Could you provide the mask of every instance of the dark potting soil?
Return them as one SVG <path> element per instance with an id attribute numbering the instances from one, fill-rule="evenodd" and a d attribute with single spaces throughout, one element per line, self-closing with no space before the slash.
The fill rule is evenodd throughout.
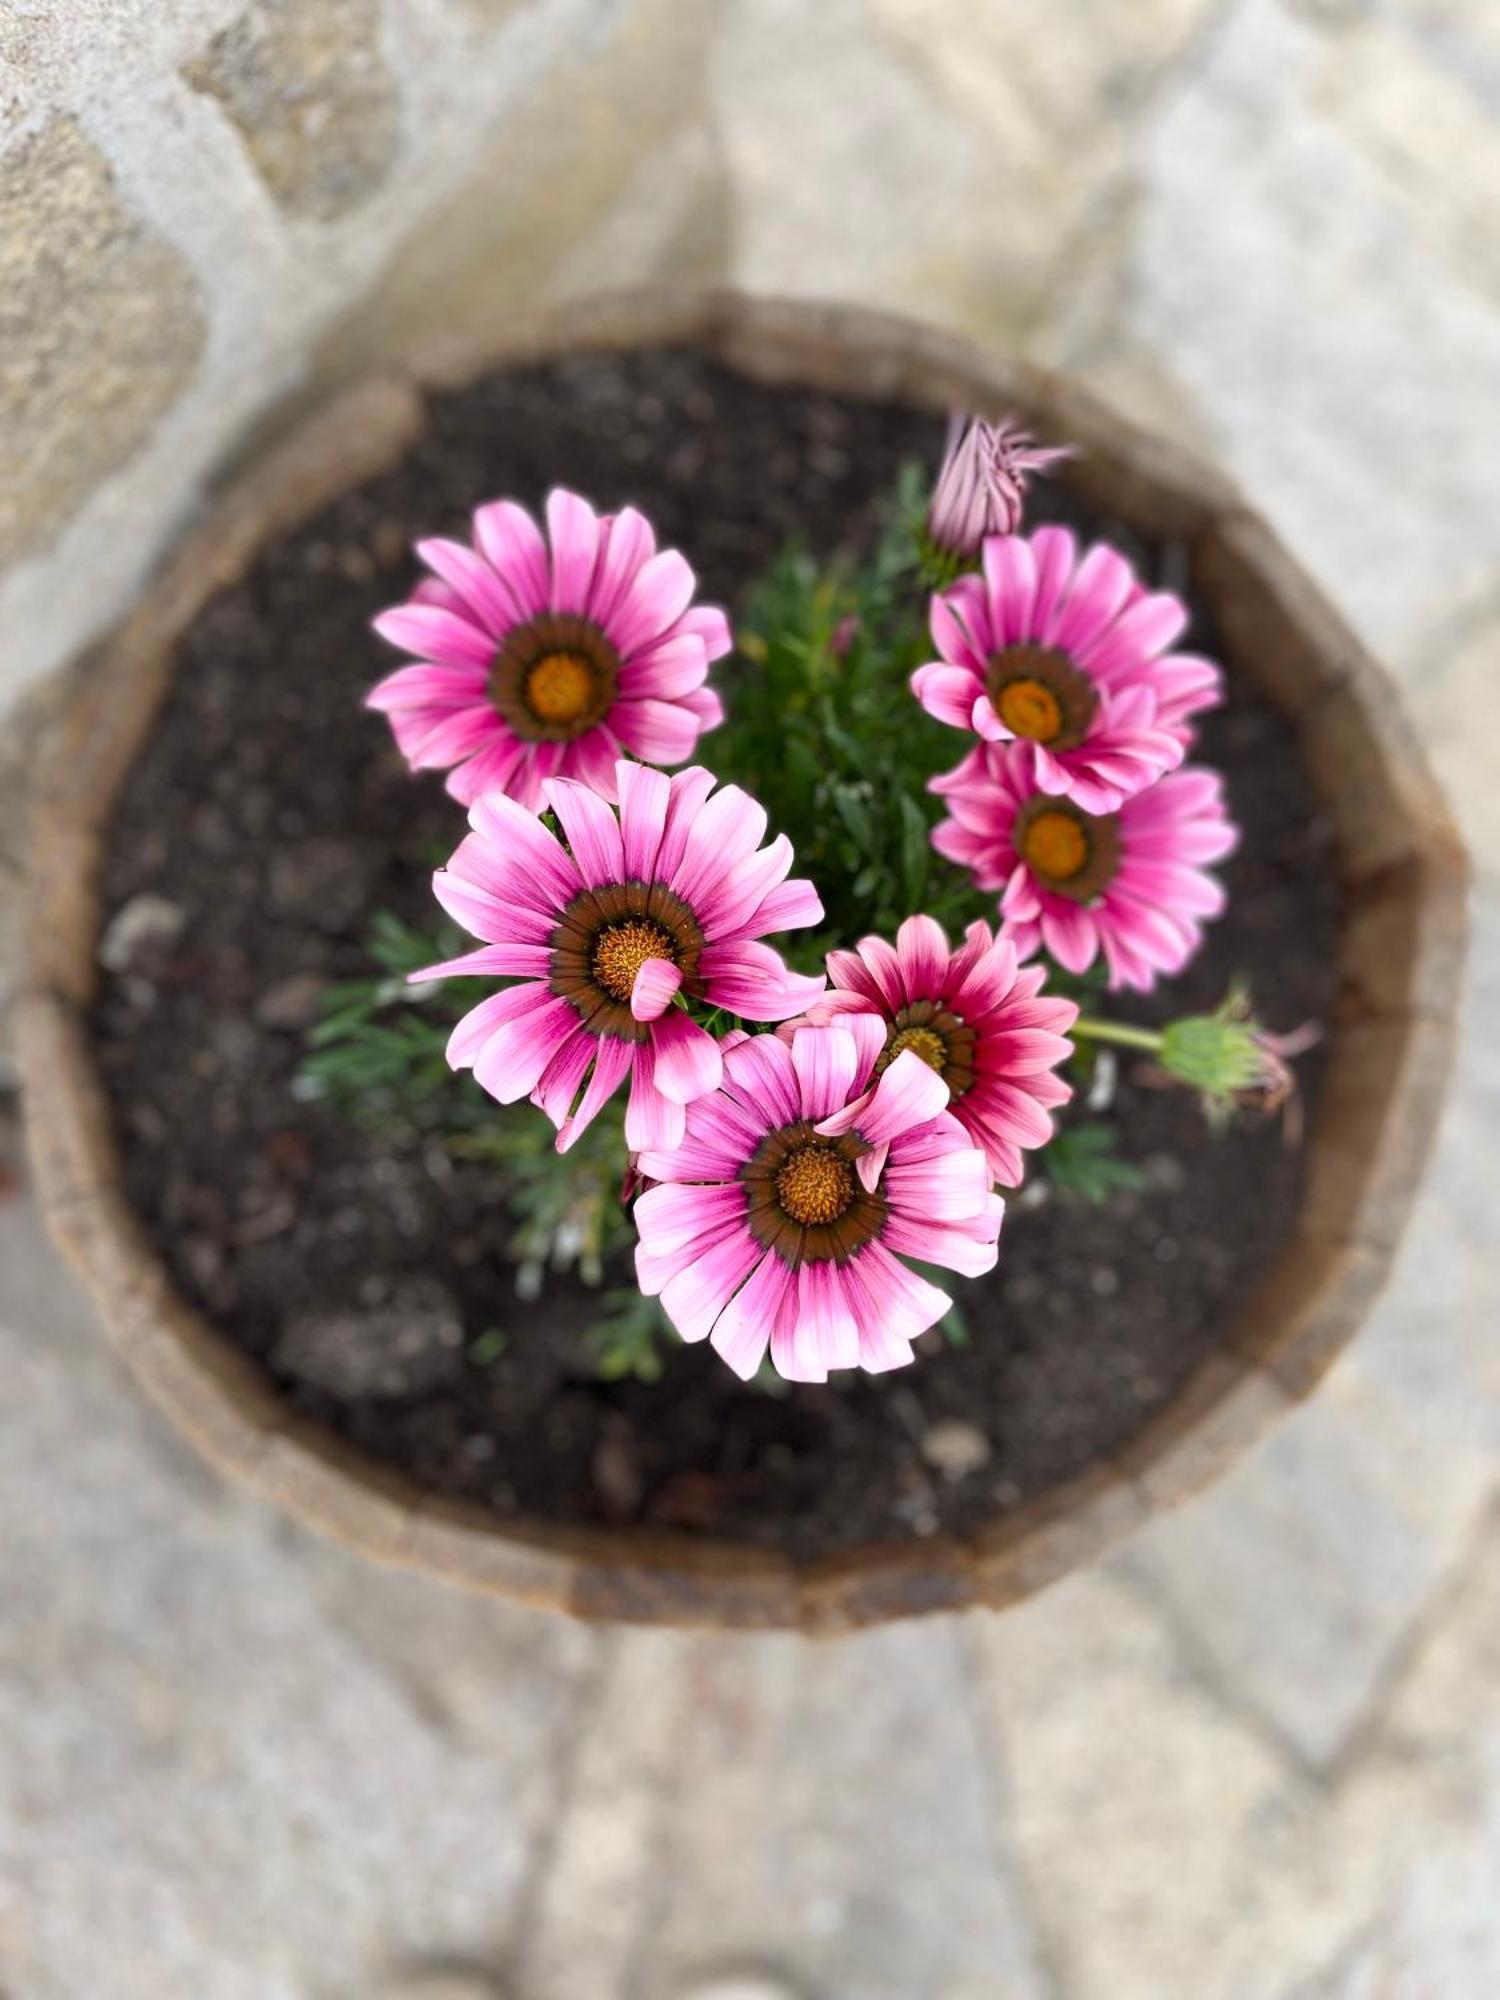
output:
<path id="1" fill-rule="evenodd" d="M 559 480 L 610 508 L 633 499 L 697 568 L 705 598 L 732 605 L 788 536 L 857 548 L 903 459 L 937 460 L 941 426 L 911 410 L 754 385 L 687 350 L 528 367 L 433 401 L 430 428 L 402 463 L 265 550 L 245 582 L 218 594 L 186 636 L 172 693 L 124 795 L 111 840 L 97 1046 L 124 1144 L 129 1193 L 185 1296 L 268 1368 L 287 1401 L 435 1490 L 474 1497 L 503 1515 L 661 1524 L 819 1553 L 862 1542 L 972 1529 L 1125 1443 L 1225 1334 L 1294 1218 L 1302 1158 L 1275 1121 L 1210 1133 L 1195 1103 L 1122 1071 L 1112 1113 L 1145 1185 L 1096 1208 L 1036 1186 L 1010 1205 L 996 1274 L 959 1290 L 970 1334 L 964 1347 L 927 1335 L 918 1365 L 894 1376 L 767 1390 L 740 1385 L 708 1347 L 668 1342 L 660 1380 L 603 1383 L 584 1333 L 598 1300 L 573 1279 L 521 1301 L 506 1253 L 512 1225 L 492 1171 L 454 1160 L 431 1138 L 392 1143 L 292 1090 L 307 1027 L 326 984 L 366 973 L 365 926 L 380 908 L 431 927 L 430 868 L 455 845 L 462 819 L 435 777 L 413 782 L 360 695 L 393 662 L 367 624 L 412 581 L 411 540 L 429 532 L 461 533 L 476 501 L 504 492 L 534 505 Z M 1139 1019 L 1212 1005 L 1244 974 L 1263 1017 L 1281 1028 L 1328 1017 L 1336 916 L 1328 843 L 1285 721 L 1239 682 L 1203 730 L 1200 757 L 1224 771 L 1243 844 L 1226 868 L 1230 909 L 1168 999 L 1119 1006 Z M 1142 539 L 1045 483 L 1030 510 L 1113 540 L 1155 581 L 1186 587 L 1186 550 Z M 1200 614 L 1191 642 L 1212 652 L 1214 634 Z M 1320 1064 L 1299 1065 L 1310 1097 Z"/>

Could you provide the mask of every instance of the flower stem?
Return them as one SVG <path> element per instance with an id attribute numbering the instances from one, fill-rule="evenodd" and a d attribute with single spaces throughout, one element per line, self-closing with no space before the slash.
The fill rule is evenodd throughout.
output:
<path id="1" fill-rule="evenodd" d="M 1068 1032 L 1076 1038 L 1143 1050 L 1153 1053 L 1161 1053 L 1164 1038 L 1159 1031 L 1129 1024 L 1080 1015 Z"/>

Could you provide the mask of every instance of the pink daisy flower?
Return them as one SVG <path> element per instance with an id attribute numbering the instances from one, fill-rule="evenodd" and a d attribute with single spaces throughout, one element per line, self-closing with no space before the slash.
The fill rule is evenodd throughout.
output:
<path id="1" fill-rule="evenodd" d="M 640 1169 L 659 1184 L 636 1200 L 638 1281 L 664 1308 L 685 1341 L 710 1340 L 724 1361 L 747 1379 L 767 1353 L 788 1379 L 823 1382 L 831 1368 L 859 1366 L 875 1373 L 908 1363 L 913 1339 L 937 1321 L 952 1301 L 901 1262 L 906 1255 L 975 1276 L 995 1267 L 1003 1204 L 991 1191 L 988 1162 L 945 1106 L 949 1092 L 934 1070 L 907 1050 L 876 1075 L 886 1040 L 884 1023 L 862 1013 L 835 1025 L 799 1027 L 789 1039 L 764 1034 L 725 1048 L 723 1087 L 688 1106 L 686 1136 L 679 1149 L 646 1151 Z"/>
<path id="2" fill-rule="evenodd" d="M 720 1085 L 720 1044 L 678 1004 L 689 999 L 757 1021 L 780 1021 L 805 1009 L 823 990 L 824 980 L 794 975 L 763 936 L 821 921 L 822 904 L 809 881 L 787 878 L 793 851 L 784 835 L 762 848 L 768 817 L 752 797 L 696 766 L 673 776 L 621 760 L 613 773 L 618 810 L 580 782 L 550 778 L 542 787 L 565 840 L 503 793 L 487 793 L 470 808 L 470 832 L 433 882 L 442 907 L 483 943 L 480 949 L 425 970 L 418 979 L 492 974 L 517 980 L 469 1011 L 449 1038 L 447 1057 L 502 1104 L 530 1096 L 559 1129 L 558 1150 L 566 1151 L 628 1075 L 632 1079 L 624 1131 L 628 1147 L 669 1150 L 683 1139 L 685 1106 Z"/>
<path id="3" fill-rule="evenodd" d="M 933 918 L 915 915 L 900 926 L 894 946 L 875 936 L 863 938 L 856 951 L 829 952 L 830 989 L 809 1011 L 809 1020 L 823 1024 L 852 1013 L 875 1012 L 883 1022 L 886 1038 L 881 1069 L 906 1049 L 920 1056 L 948 1085 L 952 1112 L 987 1156 L 993 1176 L 1005 1186 L 1018 1186 L 1023 1177 L 1022 1151 L 1047 1144 L 1053 1132 L 1050 1110 L 1067 1102 L 1073 1092 L 1053 1071 L 1073 1050 L 1066 1034 L 1079 1013 L 1074 1002 L 1042 994 L 1046 971 L 1040 966 L 1019 967 L 1014 942 L 995 938 L 985 922 L 970 924 L 965 943 L 955 952 Z"/>
<path id="4" fill-rule="evenodd" d="M 386 714 L 411 769 L 448 769 L 447 789 L 466 806 L 485 791 L 501 791 L 536 811 L 546 779 L 558 775 L 579 780 L 613 800 L 616 764 L 624 751 L 652 764 L 679 765 L 693 754 L 700 734 L 723 720 L 720 698 L 704 685 L 710 662 L 730 651 L 730 630 L 722 610 L 691 604 L 695 575 L 680 552 L 656 549 L 652 528 L 635 508 L 602 517 L 573 493 L 556 488 L 545 502 L 549 545 L 528 511 L 508 499 L 479 507 L 473 518 L 475 548 L 436 537 L 416 546 L 434 576 L 418 585 L 409 602 L 375 618 L 375 631 L 419 658 L 376 684 L 366 704 Z"/>
<path id="5" fill-rule="evenodd" d="M 1009 419 L 996 423 L 956 413 L 950 417 L 944 455 L 937 477 L 926 517 L 926 535 L 932 546 L 946 556 L 967 560 L 977 557 L 986 535 L 1012 533 L 1020 523 L 1030 473 L 1043 472 L 1072 453 L 1070 447 L 1039 448 L 1030 436 Z"/>
<path id="6" fill-rule="evenodd" d="M 1114 814 L 1096 815 L 1038 788 L 1024 744 L 983 744 L 930 788 L 944 796 L 951 816 L 934 828 L 933 845 L 946 857 L 970 869 L 980 888 L 1000 890 L 1001 930 L 1024 960 L 1042 944 L 1063 967 L 1080 974 L 1103 952 L 1111 986 L 1150 990 L 1158 976 L 1178 973 L 1198 948 L 1203 924 L 1224 908 L 1225 892 L 1205 868 L 1233 851 L 1238 835 L 1227 816 L 1219 774 L 1200 767 L 1180 768 L 1129 799 Z"/>
<path id="7" fill-rule="evenodd" d="M 1121 555 L 1099 543 L 1080 560 L 1070 531 L 1045 526 L 1029 537 L 993 536 L 983 546 L 983 575 L 966 575 L 931 599 L 930 628 L 941 658 L 915 670 L 911 686 L 927 712 L 956 728 L 971 729 L 987 741 L 1020 740 L 1033 785 L 1044 792 L 1074 798 L 1085 812 L 1106 813 L 1182 761 L 1189 740 L 1188 717 L 1220 698 L 1219 671 L 1205 658 L 1169 651 L 1188 621 L 1184 605 L 1169 592 L 1146 593 Z"/>

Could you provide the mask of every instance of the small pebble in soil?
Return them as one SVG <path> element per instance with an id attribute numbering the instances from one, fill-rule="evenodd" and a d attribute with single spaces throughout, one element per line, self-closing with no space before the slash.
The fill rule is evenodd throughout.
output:
<path id="1" fill-rule="evenodd" d="M 255 1019 L 263 1027 L 286 1032 L 296 1032 L 306 1029 L 316 1019 L 327 983 L 322 977 L 311 973 L 294 973 L 275 982 L 262 993 L 255 1006 Z"/>
<path id="2" fill-rule="evenodd" d="M 181 906 L 158 894 L 147 892 L 134 896 L 120 907 L 104 929 L 98 951 L 99 962 L 109 971 L 123 973 L 148 962 L 160 962 L 182 932 L 188 918 Z"/>
<path id="3" fill-rule="evenodd" d="M 462 1365 L 463 1319 L 456 1299 L 440 1282 L 424 1274 L 397 1278 L 389 1287 L 385 1301 L 376 1307 L 363 1303 L 308 1309 L 287 1320 L 270 1355 L 273 1370 L 330 1394 L 375 1400 L 401 1398 L 441 1384 Z"/>
<path id="4" fill-rule="evenodd" d="M 981 1469 L 991 1458 L 991 1446 L 983 1432 L 974 1425 L 957 1418 L 934 1423 L 923 1435 L 920 1446 L 924 1459 L 946 1479 L 956 1482 Z"/>

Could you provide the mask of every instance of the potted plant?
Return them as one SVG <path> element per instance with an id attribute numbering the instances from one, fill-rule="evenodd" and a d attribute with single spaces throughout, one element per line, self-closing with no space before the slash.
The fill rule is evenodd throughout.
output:
<path id="1" fill-rule="evenodd" d="M 142 1383 L 218 1462 L 374 1555 L 592 1617 L 821 1629 L 1026 1595 L 1198 1487 L 1305 1394 L 1369 1309 L 1404 1224 L 1445 1081 L 1463 933 L 1463 855 L 1381 675 L 1233 490 L 1069 386 L 898 320 L 828 308 L 658 292 L 600 301 L 429 352 L 344 397 L 258 462 L 189 535 L 68 704 L 39 772 L 20 1029 L 31 1139 L 45 1208 Z M 402 651 L 360 714 L 378 667 L 369 620 Z M 943 448 L 940 412 L 977 412 Z"/>

